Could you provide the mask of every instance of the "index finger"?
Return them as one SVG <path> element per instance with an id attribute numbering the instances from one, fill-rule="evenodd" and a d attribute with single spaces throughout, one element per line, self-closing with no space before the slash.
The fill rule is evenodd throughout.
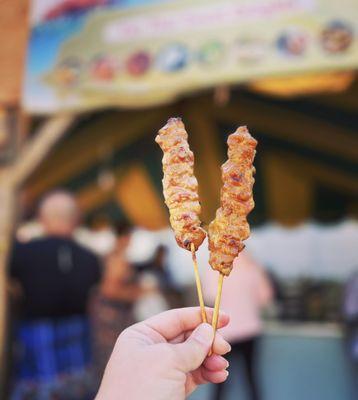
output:
<path id="1" fill-rule="evenodd" d="M 142 323 L 161 334 L 166 340 L 170 340 L 187 331 L 192 330 L 202 323 L 200 309 L 199 307 L 189 307 L 187 308 L 174 309 L 159 314 L 144 321 Z M 218 323 L 218 328 L 221 328 L 225 326 L 229 323 L 229 317 L 225 312 L 220 311 Z M 206 307 L 206 312 L 209 324 L 212 321 L 213 309 Z"/>

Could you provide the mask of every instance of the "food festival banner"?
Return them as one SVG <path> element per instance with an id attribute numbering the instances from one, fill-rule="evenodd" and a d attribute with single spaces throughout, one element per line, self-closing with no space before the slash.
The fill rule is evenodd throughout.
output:
<path id="1" fill-rule="evenodd" d="M 209 0 L 184 1 L 104 0 L 34 0 L 32 5 L 31 28 L 23 100 L 24 108 L 30 113 L 52 113 L 65 110 L 85 110 L 110 106 L 139 107 L 164 103 L 181 94 L 222 84 L 233 84 L 247 82 L 262 78 L 326 71 L 333 71 L 354 69 L 358 67 L 358 44 L 357 33 L 358 9 L 356 0 Z"/>

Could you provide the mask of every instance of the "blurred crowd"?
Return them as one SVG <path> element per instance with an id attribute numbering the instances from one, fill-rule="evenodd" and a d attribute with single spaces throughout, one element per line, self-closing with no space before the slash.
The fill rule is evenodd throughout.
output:
<path id="1" fill-rule="evenodd" d="M 126 222 L 111 223 L 104 220 L 93 224 L 94 235 L 78 230 L 81 218 L 75 199 L 68 192 L 56 191 L 45 196 L 39 206 L 35 232 L 20 231 L 14 245 L 9 267 L 12 316 L 12 337 L 11 400 L 36 399 L 82 400 L 93 399 L 96 392 L 110 354 L 119 334 L 130 325 L 167 309 L 182 306 L 196 305 L 197 301 L 190 256 L 176 246 L 163 245 L 166 241 L 158 241 L 157 245 L 150 244 Z M 222 300 L 222 307 L 231 317 L 231 324 L 222 331 L 232 346 L 231 359 L 243 359 L 248 390 L 251 400 L 261 399 L 260 392 L 255 375 L 255 366 L 258 341 L 262 332 L 261 311 L 271 305 L 278 292 L 275 281 L 245 250 L 235 262 L 239 264 L 225 284 Z M 350 354 L 358 358 L 357 311 L 357 276 L 347 285 L 344 307 L 347 323 L 347 342 Z M 213 305 L 216 293 L 217 274 L 207 268 L 202 276 L 207 305 Z M 212 391 L 212 400 L 224 399 L 225 384 L 219 384 Z M 205 254 L 198 251 L 199 265 L 205 265 Z M 172 237 L 167 230 L 160 235 Z"/>

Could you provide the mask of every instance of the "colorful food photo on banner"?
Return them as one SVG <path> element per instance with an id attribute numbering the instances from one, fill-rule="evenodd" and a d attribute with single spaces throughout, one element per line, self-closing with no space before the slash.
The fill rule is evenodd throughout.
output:
<path id="1" fill-rule="evenodd" d="M 354 29 L 358 14 L 355 0 L 346 0 L 343 8 L 335 0 L 224 0 L 219 3 L 213 0 L 202 1 L 86 0 L 34 0 L 32 7 L 31 28 L 23 96 L 23 105 L 29 113 L 50 113 L 68 109 L 83 110 L 109 106 L 138 107 L 159 104 L 173 100 L 180 95 L 200 89 L 213 87 L 220 84 L 234 84 L 251 82 L 258 79 L 307 73 L 351 70 L 358 67 L 358 46 L 357 33 Z"/>

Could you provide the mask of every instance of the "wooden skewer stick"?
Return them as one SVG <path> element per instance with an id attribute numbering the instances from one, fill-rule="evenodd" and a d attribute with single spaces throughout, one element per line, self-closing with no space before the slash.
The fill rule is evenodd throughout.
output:
<path id="1" fill-rule="evenodd" d="M 220 273 L 218 283 L 217 295 L 216 296 L 214 308 L 212 323 L 212 325 L 214 332 L 214 341 L 215 339 L 219 315 L 220 305 L 221 300 L 222 290 L 224 275 Z M 213 354 L 211 350 L 210 355 Z"/>
<path id="2" fill-rule="evenodd" d="M 191 250 L 194 269 L 196 284 L 198 297 L 200 306 L 202 321 L 203 322 L 207 323 L 207 319 L 205 310 L 205 306 L 203 296 L 201 282 L 198 267 L 195 249 L 195 247 L 193 243 L 191 243 Z"/>

